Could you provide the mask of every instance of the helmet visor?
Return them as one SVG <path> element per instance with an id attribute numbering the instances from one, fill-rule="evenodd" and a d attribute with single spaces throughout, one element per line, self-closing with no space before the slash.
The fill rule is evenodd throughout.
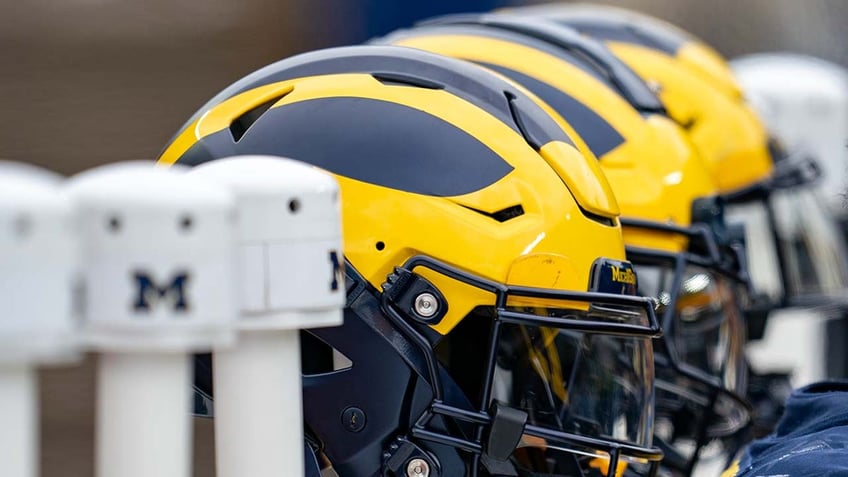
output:
<path id="1" fill-rule="evenodd" d="M 666 309 L 663 321 L 665 347 L 670 359 L 676 359 L 677 363 L 689 366 L 721 380 L 723 387 L 732 392 L 744 394 L 746 383 L 746 368 L 743 351 L 745 340 L 745 327 L 741 304 L 746 292 L 745 287 L 721 274 L 704 267 L 688 264 L 680 274 L 673 263 L 636 266 L 640 279 L 639 286 L 640 294 L 656 297 Z"/>
<path id="2" fill-rule="evenodd" d="M 493 397 L 527 412 L 529 424 L 577 435 L 623 442 L 642 447 L 650 447 L 653 433 L 653 383 L 654 377 L 652 344 L 649 337 L 629 337 L 543 326 L 534 326 L 516 323 L 504 323 L 500 337 Z M 637 313 L 625 314 L 618 310 L 592 308 L 588 311 L 553 309 L 518 310 L 508 307 L 506 311 L 528 315 L 537 312 L 542 316 L 587 322 L 600 320 L 647 322 L 647 318 Z M 569 447 L 563 441 L 558 447 Z"/>
<path id="3" fill-rule="evenodd" d="M 526 413 L 526 422 L 520 430 L 522 444 L 516 441 L 517 447 L 538 447 L 535 443 L 568 459 L 588 459 L 581 469 L 597 468 L 603 460 L 609 469 L 618 469 L 621 463 L 637 462 L 655 470 L 662 453 L 651 445 L 653 434 L 654 378 L 652 338 L 659 336 L 660 329 L 654 311 L 655 301 L 649 298 L 634 296 L 637 280 L 629 262 L 605 259 L 596 260 L 590 279 L 590 292 L 500 284 L 482 279 L 424 256 L 417 256 L 407 262 L 405 268 L 423 267 L 495 294 L 495 304 L 477 307 L 472 314 L 490 321 L 490 338 L 479 404 L 481 409 L 489 408 L 496 401 Z M 481 424 L 489 423 L 489 416 L 461 410 L 452 406 L 434 405 L 433 412 Z M 471 452 L 481 448 L 479 443 L 451 437 L 445 441 L 442 434 L 426 429 L 430 418 L 426 416 L 415 435 L 439 442 L 463 443 Z M 393 313 L 393 308 L 384 304 L 384 309 Z M 440 387 L 434 386 L 437 396 L 441 395 Z"/>
<path id="4" fill-rule="evenodd" d="M 657 364 L 655 434 L 655 442 L 664 450 L 663 466 L 668 469 L 674 469 L 688 475 L 689 469 L 720 465 L 722 469 L 746 441 L 745 437 L 747 426 L 750 422 L 750 409 L 741 397 L 684 372 L 673 372 L 670 366 L 662 364 L 660 355 Z"/>
<path id="5" fill-rule="evenodd" d="M 673 372 L 671 367 L 662 362 L 664 357 L 658 357 L 656 389 L 656 435 L 665 442 L 686 441 L 694 442 L 698 437 L 700 427 L 706 427 L 705 439 L 732 436 L 749 422 L 749 409 L 737 395 L 711 387 L 709 381 L 698 379 L 695 373 Z M 699 426 L 699 422 L 704 420 L 708 421 Z"/>
<path id="6" fill-rule="evenodd" d="M 745 325 L 741 312 L 740 300 L 744 300 L 746 286 L 710 268 L 674 261 L 662 263 L 636 265 L 641 293 L 656 297 L 665 309 L 663 318 L 664 334 L 656 355 L 656 399 L 655 436 L 665 453 L 663 466 L 687 473 L 696 462 L 700 465 L 713 459 L 722 461 L 735 452 L 738 438 L 750 421 L 750 409 L 742 396 L 746 394 L 747 368 L 743 355 L 745 339 Z"/>

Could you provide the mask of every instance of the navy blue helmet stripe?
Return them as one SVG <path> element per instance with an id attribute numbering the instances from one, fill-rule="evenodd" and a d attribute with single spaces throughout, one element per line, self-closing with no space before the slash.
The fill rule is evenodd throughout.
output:
<path id="1" fill-rule="evenodd" d="M 565 49 L 535 38 L 528 35 L 490 26 L 467 24 L 430 24 L 412 29 L 399 30 L 373 41 L 383 44 L 394 44 L 406 38 L 413 38 L 431 35 L 460 35 L 489 38 L 526 46 L 564 60 L 612 88 L 615 87 L 605 73 L 599 70 L 598 66 L 590 63 L 584 59 Z"/>
<path id="2" fill-rule="evenodd" d="M 581 68 L 591 64 L 593 69 L 606 78 L 604 82 L 618 92 L 638 111 L 665 114 L 665 110 L 661 102 L 640 77 L 599 42 L 584 35 L 575 29 L 563 25 L 531 18 L 499 14 L 461 14 L 441 17 L 423 22 L 428 27 L 436 27 L 450 25 L 484 25 L 490 29 L 513 32 L 542 41 L 550 46 L 555 46 L 566 54 L 556 55 L 561 59 Z M 516 42 L 530 46 L 528 42 L 515 38 Z M 575 62 L 575 56 L 581 58 Z M 539 48 L 538 44 L 532 47 Z"/>
<path id="3" fill-rule="evenodd" d="M 568 94 L 542 81 L 511 69 L 488 63 L 478 63 L 498 72 L 522 85 L 535 94 L 544 101 L 567 121 L 581 137 L 593 153 L 599 158 L 616 148 L 625 141 L 622 135 L 598 114 Z"/>
<path id="4" fill-rule="evenodd" d="M 445 121 L 423 111 L 388 101 L 351 97 L 330 97 L 297 102 L 270 109 L 244 133 L 236 143 L 228 129 L 209 135 L 191 147 L 180 159 L 180 163 L 192 165 L 235 154 L 272 154 L 288 157 L 309 163 L 339 175 L 389 188 L 433 196 L 454 196 L 475 192 L 492 184 L 511 172 L 513 167 L 483 143 L 468 133 Z M 208 151 L 215 151 L 213 158 Z"/>
<path id="5" fill-rule="evenodd" d="M 303 77 L 333 74 L 356 73 L 374 74 L 379 77 L 390 77 L 397 74 L 411 78 L 416 77 L 430 86 L 441 85 L 445 90 L 474 104 L 500 120 L 517 132 L 521 132 L 513 117 L 515 107 L 519 108 L 522 119 L 534 123 L 538 140 L 543 144 L 554 140 L 573 144 L 561 128 L 539 108 L 528 101 L 509 102 L 508 97 L 524 97 L 506 82 L 469 63 L 416 49 L 394 46 L 376 46 L 372 45 L 328 49 L 308 53 L 292 57 L 262 68 L 231 85 L 208 102 L 184 124 L 182 131 L 207 111 L 216 105 L 239 94 L 264 85 Z"/>
<path id="6" fill-rule="evenodd" d="M 649 25 L 642 24 L 632 25 L 619 21 L 613 21 L 602 19 L 570 18 L 565 17 L 555 19 L 558 23 L 569 26 L 587 35 L 600 40 L 634 44 L 657 50 L 672 56 L 676 55 L 679 49 L 687 42 L 687 38 L 677 35 L 670 31 L 662 31 Z"/>

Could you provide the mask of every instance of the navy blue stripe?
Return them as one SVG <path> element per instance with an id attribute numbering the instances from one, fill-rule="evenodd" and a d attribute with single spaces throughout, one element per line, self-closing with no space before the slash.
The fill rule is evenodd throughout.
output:
<path id="1" fill-rule="evenodd" d="M 528 35 L 490 26 L 467 24 L 430 24 L 412 29 L 404 29 L 393 32 L 386 36 L 372 41 L 379 44 L 395 44 L 405 39 L 432 36 L 459 35 L 488 38 L 528 47 L 548 54 L 563 60 L 576 67 L 612 88 L 616 87 L 610 81 L 608 76 L 595 65 L 565 49 L 532 37 Z"/>
<path id="2" fill-rule="evenodd" d="M 517 82 L 538 96 L 565 119 L 581 137 L 593 153 L 599 158 L 617 147 L 625 141 L 624 137 L 604 119 L 592 110 L 568 94 L 537 79 L 511 69 L 488 63 L 478 63 L 492 69 Z"/>
<path id="3" fill-rule="evenodd" d="M 207 103 L 185 123 L 180 132 L 207 111 L 227 99 L 260 86 L 301 77 L 331 74 L 356 73 L 399 75 L 418 78 L 429 83 L 441 85 L 449 92 L 471 102 L 519 132 L 507 99 L 507 92 L 514 97 L 523 98 L 522 94 L 506 82 L 469 63 L 416 49 L 394 46 L 379 46 L 372 45 L 334 48 L 307 53 L 286 59 L 265 67 L 243 78 L 224 90 Z M 538 139 L 544 144 L 555 140 L 573 144 L 562 129 L 541 110 L 530 101 L 519 101 L 512 106 L 518 105 L 522 118 L 535 123 Z"/>
<path id="4" fill-rule="evenodd" d="M 203 139 L 190 148 L 180 159 L 180 163 L 192 165 L 235 154 L 270 154 L 288 157 L 309 163 L 339 175 L 388 188 L 435 196 L 452 196 L 470 193 L 485 188 L 511 172 L 513 167 L 479 140 L 451 124 L 425 112 L 392 102 L 354 97 L 330 97 L 297 102 L 271 109 L 255 122 L 236 143 L 226 129 Z"/>
<path id="5" fill-rule="evenodd" d="M 574 28 L 591 37 L 605 41 L 613 41 L 638 45 L 657 50 L 672 56 L 676 55 L 679 49 L 687 42 L 687 38 L 676 34 L 671 31 L 660 29 L 650 23 L 640 22 L 633 24 L 629 24 L 619 21 L 600 19 L 585 19 L 557 18 L 558 23 Z"/>
<path id="6" fill-rule="evenodd" d="M 431 27 L 450 25 L 483 25 L 490 29 L 513 32 L 542 41 L 563 51 L 566 55 L 557 55 L 563 60 L 580 67 L 590 63 L 597 72 L 606 78 L 605 82 L 618 92 L 639 111 L 665 114 L 664 107 L 640 77 L 597 40 L 589 38 L 576 30 L 563 25 L 534 18 L 502 14 L 466 14 L 462 15 L 450 15 L 426 21 L 424 25 Z M 576 64 L 573 56 L 581 58 Z"/>

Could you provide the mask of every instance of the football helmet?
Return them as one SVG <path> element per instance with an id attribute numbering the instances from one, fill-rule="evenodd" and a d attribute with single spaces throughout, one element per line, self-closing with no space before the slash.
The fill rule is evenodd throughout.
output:
<path id="1" fill-rule="evenodd" d="M 769 325 L 769 338 L 747 351 L 758 371 L 792 371 L 792 386 L 797 387 L 820 379 L 848 376 L 848 358 L 840 343 L 848 308 L 845 292 L 848 287 L 848 252 L 839 223 L 848 223 L 844 204 L 845 168 L 848 163 L 848 149 L 844 148 L 848 134 L 848 72 L 843 68 L 820 59 L 791 53 L 770 53 L 743 56 L 730 62 L 748 100 L 775 134 L 785 140 L 788 149 L 797 154 L 808 154 L 818 160 L 824 173 L 819 187 L 809 187 L 773 192 L 768 204 L 777 234 L 769 234 L 768 220 L 769 212 L 756 204 L 738 212 L 748 223 L 759 220 L 761 237 L 750 237 L 763 245 L 750 253 L 752 277 L 765 290 L 778 297 L 781 291 L 780 275 L 773 266 L 777 247 L 785 260 L 787 293 L 790 304 L 812 309 L 812 313 L 786 312 L 782 318 Z M 796 341 L 805 339 L 795 331 L 799 325 L 812 336 L 822 336 L 808 345 L 788 350 L 780 345 L 783 335 Z M 808 346 L 818 349 L 819 353 L 809 353 Z"/>
<path id="2" fill-rule="evenodd" d="M 803 151 L 817 159 L 823 171 L 821 184 L 822 196 L 831 213 L 843 219 L 848 215 L 845 206 L 844 194 L 848 187 L 846 168 L 848 162 L 848 70 L 839 65 L 818 58 L 786 52 L 748 55 L 731 60 L 730 64 L 744 91 L 745 96 L 772 132 L 783 141 L 790 151 Z"/>
<path id="3" fill-rule="evenodd" d="M 414 29 L 400 30 L 377 41 L 423 49 L 475 62 L 518 82 L 550 105 L 574 129 L 599 159 L 622 209 L 622 221 L 628 257 L 640 275 L 639 292 L 663 303 L 663 340 L 655 353 L 657 365 L 657 442 L 666 454 L 662 465 L 687 475 L 696 463 L 701 447 L 725 447 L 726 458 L 750 421 L 750 409 L 744 397 L 747 369 L 743 354 L 745 324 L 741 313 L 748 289 L 743 250 L 734 245 L 724 223 L 718 192 L 701 158 L 682 129 L 665 115 L 664 109 L 645 84 L 600 44 L 562 25 L 504 15 L 453 15 L 426 21 Z"/>
<path id="4" fill-rule="evenodd" d="M 776 214 L 769 198 L 775 190 L 787 190 L 816 181 L 820 174 L 817 164 L 806 156 L 788 155 L 778 141 L 768 135 L 764 126 L 745 101 L 726 61 L 716 52 L 692 36 L 665 22 L 624 9 L 591 5 L 556 5 L 517 9 L 519 13 L 571 26 L 585 34 L 600 39 L 621 59 L 657 90 L 671 116 L 685 128 L 703 156 L 714 180 L 727 203 L 727 217 L 729 221 L 743 221 L 747 235 L 757 231 L 749 219 L 755 213 L 764 218 L 767 228 L 765 243 L 779 244 Z M 758 293 L 747 313 L 748 339 L 762 338 L 767 318 L 773 310 L 791 305 L 789 293 L 789 258 L 780 247 L 770 247 L 768 263 L 776 265 L 772 277 L 777 277 L 777 292 L 768 295 L 760 293 L 766 290 L 759 277 L 770 275 L 750 267 L 752 280 Z M 775 422 L 776 416 L 757 416 L 760 423 Z M 762 250 L 759 239 L 755 250 Z"/>
<path id="5" fill-rule="evenodd" d="M 392 475 L 511 475 L 532 459 L 558 459 L 552 473 L 581 475 L 584 468 L 609 474 L 628 461 L 655 473 L 662 452 L 653 446 L 653 357 L 651 339 L 660 333 L 652 299 L 635 296 L 636 277 L 625 257 L 616 201 L 598 165 L 580 154 L 562 128 L 522 89 L 476 65 L 409 48 L 366 46 L 323 50 L 289 58 L 255 72 L 223 91 L 192 117 L 161 154 L 160 164 L 196 164 L 235 154 L 274 154 L 295 158 L 332 172 L 341 186 L 347 297 L 343 327 L 311 330 L 303 335 L 303 404 L 311 474 L 334 472 L 341 476 Z M 494 376 L 512 370 L 533 370 L 505 383 Z M 211 383 L 198 382 L 214 400 Z"/>
<path id="6" fill-rule="evenodd" d="M 819 180 L 821 173 L 817 163 L 806 155 L 789 154 L 777 138 L 769 136 L 763 124 L 743 98 L 740 87 L 727 63 L 719 54 L 692 36 L 669 24 L 645 15 L 618 8 L 583 5 L 557 5 L 517 9 L 522 13 L 568 25 L 586 34 L 603 40 L 613 53 L 634 69 L 642 78 L 658 86 L 660 96 L 672 117 L 685 127 L 704 158 L 720 191 L 733 207 L 728 209 L 737 218 L 759 212 L 767 218 L 770 242 L 778 243 L 777 219 L 768 200 L 773 191 L 793 189 Z M 761 337 L 767 314 L 776 307 L 784 307 L 790 304 L 789 256 L 779 247 L 775 246 L 772 262 L 776 262 L 773 275 L 778 277 L 777 288 L 761 281 L 758 277 L 766 274 L 751 270 L 759 290 L 778 290 L 770 294 L 768 301 L 759 300 L 749 324 L 753 337 Z"/>
<path id="7" fill-rule="evenodd" d="M 555 4 L 519 8 L 509 11 L 518 14 L 547 19 L 573 28 L 584 34 L 603 41 L 610 50 L 656 90 L 671 117 L 685 128 L 703 156 L 721 193 L 730 193 L 729 200 L 746 200 L 752 193 L 809 181 L 807 169 L 815 167 L 803 158 L 788 160 L 770 138 L 762 122 L 744 100 L 740 87 L 726 61 L 714 50 L 691 35 L 661 20 L 621 8 L 584 4 Z"/>
<path id="8" fill-rule="evenodd" d="M 788 293 L 796 304 L 799 297 L 806 296 L 805 302 L 812 304 L 817 300 L 808 298 L 825 295 L 835 300 L 843 296 L 848 284 L 845 244 L 830 215 L 846 224 L 845 197 L 846 186 L 845 170 L 848 159 L 846 144 L 848 137 L 848 71 L 837 65 L 812 57 L 787 53 L 751 55 L 733 60 L 731 64 L 748 98 L 774 133 L 780 137 L 794 154 L 807 154 L 818 160 L 823 172 L 820 186 L 815 190 L 811 188 L 794 189 L 785 193 L 777 192 L 771 199 L 778 239 L 774 245 L 782 248 L 788 270 L 787 277 Z"/>

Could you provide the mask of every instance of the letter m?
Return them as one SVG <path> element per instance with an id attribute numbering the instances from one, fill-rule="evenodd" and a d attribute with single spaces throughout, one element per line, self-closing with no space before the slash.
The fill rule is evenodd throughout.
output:
<path id="1" fill-rule="evenodd" d="M 612 266 L 611 268 L 613 281 L 620 282 L 622 277 L 620 276 L 622 275 L 620 270 L 618 267 Z"/>
<path id="2" fill-rule="evenodd" d="M 189 277 L 188 272 L 177 272 L 166 286 L 161 286 L 155 282 L 149 273 L 143 272 L 136 272 L 133 274 L 135 293 L 133 308 L 137 311 L 149 311 L 154 304 L 166 298 L 170 298 L 174 311 L 188 311 L 188 304 L 186 294 L 186 287 Z"/>

